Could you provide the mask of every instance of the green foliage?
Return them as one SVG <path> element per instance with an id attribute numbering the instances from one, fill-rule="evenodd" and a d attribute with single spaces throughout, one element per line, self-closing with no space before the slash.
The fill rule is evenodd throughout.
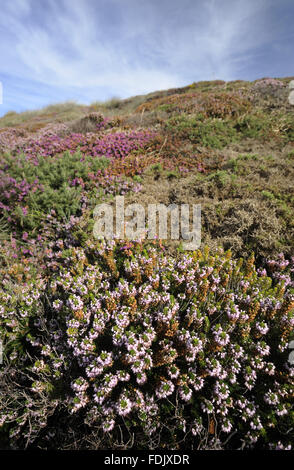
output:
<path id="1" fill-rule="evenodd" d="M 284 117 L 283 128 L 283 139 L 285 142 L 286 143 L 290 142 L 294 142 L 294 119 L 293 112 L 290 114 L 286 115 L 285 119 Z"/>
<path id="2" fill-rule="evenodd" d="M 168 120 L 166 126 L 168 131 L 174 133 L 179 137 L 188 139 L 191 143 L 217 149 L 221 149 L 233 142 L 237 140 L 237 131 L 234 129 L 229 120 L 225 121 L 221 119 L 212 118 L 204 119 L 203 114 L 198 114 L 194 116 L 182 115 L 174 117 Z"/>
<path id="3" fill-rule="evenodd" d="M 10 175 L 18 181 L 26 179 L 28 183 L 33 183 L 37 178 L 40 183 L 56 190 L 75 178 L 86 178 L 90 172 L 95 173 L 106 168 L 109 164 L 109 160 L 104 157 L 98 158 L 94 158 L 90 156 L 84 155 L 79 151 L 72 154 L 68 150 L 61 155 L 55 158 L 48 158 L 42 156 L 38 157 L 38 161 L 36 166 L 27 161 L 24 155 L 20 155 L 17 160 L 15 156 L 6 156 L 5 164 Z"/>
<path id="4" fill-rule="evenodd" d="M 230 185 L 234 182 L 236 178 L 234 174 L 230 174 L 227 172 L 223 170 L 218 170 L 218 171 L 209 175 L 207 179 L 216 185 L 221 188 Z"/>
<path id="5" fill-rule="evenodd" d="M 264 114 L 265 113 L 255 114 L 250 114 L 246 115 L 238 119 L 234 127 L 243 137 L 255 138 L 258 139 L 266 136 L 269 131 L 271 127 L 271 122 L 268 115 Z"/>
<path id="6" fill-rule="evenodd" d="M 141 176 L 139 175 L 134 175 L 132 179 L 133 179 L 133 181 L 140 183 L 143 181 Z"/>
<path id="7" fill-rule="evenodd" d="M 275 200 L 275 196 L 272 192 L 264 190 L 263 192 L 262 190 L 262 194 L 264 198 L 274 201 Z"/>
<path id="8" fill-rule="evenodd" d="M 29 216 L 23 219 L 24 227 L 31 230 L 38 227 L 41 221 L 47 213 L 48 214 L 53 208 L 58 219 L 67 218 L 72 215 L 76 215 L 80 212 L 81 208 L 80 200 L 81 196 L 81 188 L 71 187 L 68 184 L 64 183 L 60 185 L 57 190 L 48 185 L 45 186 L 43 192 L 30 193 L 28 200 L 28 205 L 30 209 Z"/>
<path id="9" fill-rule="evenodd" d="M 24 214 L 19 204 L 14 209 L 15 222 L 23 230 L 31 231 L 39 228 L 41 222 L 53 209 L 58 219 L 67 218 L 71 216 L 80 214 L 81 210 L 81 202 L 82 188 L 80 185 L 74 186 L 70 182 L 76 178 L 81 180 L 83 184 L 90 185 L 91 181 L 87 181 L 90 173 L 95 174 L 99 171 L 105 169 L 109 164 L 109 160 L 103 157 L 99 158 L 95 158 L 88 156 L 83 156 L 81 152 L 77 152 L 73 154 L 67 151 L 63 154 L 54 158 L 38 157 L 38 164 L 36 166 L 27 161 L 23 155 L 19 155 L 17 165 L 15 163 L 15 157 L 10 156 L 6 156 L 5 163 L 10 176 L 14 178 L 19 182 L 25 180 L 31 185 L 37 180 L 39 185 L 37 191 L 30 191 L 26 197 L 25 203 L 28 211 Z M 10 216 L 9 212 L 6 216 Z"/>
<path id="10" fill-rule="evenodd" d="M 146 171 L 147 173 L 151 173 L 158 176 L 163 173 L 163 167 L 161 163 L 154 163 L 148 167 Z"/>

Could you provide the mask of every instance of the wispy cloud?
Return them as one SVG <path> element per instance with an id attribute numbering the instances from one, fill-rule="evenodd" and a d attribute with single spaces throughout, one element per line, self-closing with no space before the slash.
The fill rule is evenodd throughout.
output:
<path id="1" fill-rule="evenodd" d="M 264 71 L 275 70 L 273 64 L 268 63 L 271 54 L 278 54 L 274 47 L 286 45 L 293 34 L 293 27 L 288 18 L 291 0 L 281 0 L 277 3 L 271 0 L 144 0 L 15 0 L 1 0 L 0 27 L 1 79 L 4 83 L 4 107 L 15 104 L 13 89 L 19 95 L 20 103 L 28 102 L 31 96 L 32 108 L 36 103 L 45 104 L 49 99 L 74 98 L 86 101 L 107 98 L 112 95 L 127 96 L 182 85 L 196 80 L 219 78 L 227 80 L 238 78 L 257 78 Z M 25 87 L 18 85 L 22 79 Z M 285 21 L 288 27 L 285 33 Z"/>

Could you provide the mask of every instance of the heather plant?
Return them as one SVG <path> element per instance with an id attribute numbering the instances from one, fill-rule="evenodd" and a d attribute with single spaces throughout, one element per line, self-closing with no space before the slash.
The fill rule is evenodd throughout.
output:
<path id="1" fill-rule="evenodd" d="M 277 88 L 281 88 L 285 87 L 285 85 L 281 80 L 270 78 L 262 78 L 264 79 L 257 80 L 254 84 L 252 88 L 255 89 L 262 89 L 270 87 Z"/>
<path id="2" fill-rule="evenodd" d="M 233 93 L 210 93 L 205 95 L 202 99 L 202 105 L 205 111 L 206 117 L 225 118 L 234 118 L 247 113 L 251 111 L 252 107 L 252 104 L 248 97 L 243 97 L 241 92 Z"/>
<path id="3" fill-rule="evenodd" d="M 106 117 L 102 114 L 98 112 L 91 112 L 91 113 L 80 119 L 74 122 L 70 125 L 71 131 L 75 133 L 85 133 L 101 131 L 110 128 L 114 127 L 119 124 L 119 120 L 111 119 Z"/>
<path id="4" fill-rule="evenodd" d="M 0 126 L 18 126 L 0 129 L 0 339 L 3 343 L 4 357 L 0 378 L 0 448 L 111 449 L 290 449 L 294 438 L 294 371 L 289 359 L 289 342 L 294 339 L 293 174 L 293 116 L 287 100 L 287 80 L 264 79 L 254 82 L 201 82 L 190 86 L 87 107 L 69 103 L 48 107 L 41 111 L 9 114 L 0 119 Z M 169 243 L 140 241 L 92 241 L 93 207 L 104 200 L 109 203 L 117 194 L 127 194 L 130 202 L 155 203 L 202 203 L 202 240 L 212 248 L 186 253 L 180 245 L 173 249 Z"/>
<path id="5" fill-rule="evenodd" d="M 1 330 L 10 364 L 1 381 L 10 393 L 2 395 L 1 418 L 2 432 L 15 448 L 26 446 L 61 446 L 62 429 L 58 429 L 59 417 L 69 423 L 76 418 L 83 424 L 84 439 L 95 428 L 95 440 L 105 446 L 120 442 L 127 448 L 130 436 L 134 435 L 136 448 L 166 447 L 171 449 L 208 448 L 216 443 L 222 448 L 264 448 L 280 446 L 288 448 L 293 440 L 293 368 L 288 361 L 287 343 L 293 337 L 294 313 L 293 264 L 282 258 L 268 262 L 271 269 L 256 270 L 252 256 L 246 261 L 232 259 L 229 252 L 211 256 L 207 250 L 171 257 L 139 242 L 87 242 L 84 247 L 71 247 L 62 250 L 63 241 L 58 239 L 47 261 L 46 275 L 22 286 L 16 294 L 8 290 L 5 282 L 1 294 L 2 303 Z M 14 389 L 8 379 L 9 368 L 14 370 Z M 22 364 L 21 373 L 17 372 L 18 364 Z"/>
<path id="6" fill-rule="evenodd" d="M 282 80 L 278 80 L 269 78 L 265 78 L 257 81 L 250 87 L 250 92 L 254 105 L 260 106 L 266 109 L 266 108 L 270 110 L 277 108 L 280 109 L 284 107 L 286 103 L 288 94 L 287 86 Z"/>
<path id="7" fill-rule="evenodd" d="M 143 113 L 158 110 L 156 111 L 167 113 L 168 116 L 175 115 L 182 113 L 191 114 L 196 114 L 200 113 L 204 114 L 206 118 L 213 117 L 219 118 L 234 117 L 245 113 L 251 110 L 252 106 L 249 97 L 243 95 L 240 91 L 232 93 L 221 91 L 223 92 L 197 93 L 187 93 L 183 95 L 178 93 L 165 97 L 161 97 L 142 104 L 136 109 L 136 113 Z"/>
<path id="8" fill-rule="evenodd" d="M 1 153 L 8 152 L 9 150 L 14 148 L 18 143 L 24 142 L 25 138 L 27 137 L 27 133 L 23 130 L 20 130 L 12 128 L 2 128 L 0 134 L 0 151 Z"/>
<path id="9" fill-rule="evenodd" d="M 27 124 L 26 127 L 18 128 L 13 128 L 9 127 L 0 129 L 0 153 L 11 152 L 17 149 L 24 147 L 33 139 L 35 141 L 45 136 L 48 138 L 54 136 L 62 136 L 66 135 L 69 131 L 69 127 L 67 125 L 60 123 L 56 124 L 50 123 L 46 125 L 46 124 L 38 122 L 33 124 Z"/>
<path id="10" fill-rule="evenodd" d="M 127 155 L 131 152 L 146 146 L 149 142 L 155 136 L 155 132 L 141 131 L 133 131 L 128 133 L 124 132 L 113 133 L 100 136 L 95 133 L 88 133 L 84 134 L 76 133 L 72 133 L 66 136 L 52 135 L 43 135 L 39 138 L 34 138 L 26 140 L 24 144 L 19 146 L 17 153 L 24 153 L 27 157 L 27 159 L 37 164 L 37 156 L 51 157 L 57 154 L 65 152 L 67 150 L 73 153 L 79 149 L 84 153 L 95 157 L 104 156 L 110 158 L 121 158 Z"/>

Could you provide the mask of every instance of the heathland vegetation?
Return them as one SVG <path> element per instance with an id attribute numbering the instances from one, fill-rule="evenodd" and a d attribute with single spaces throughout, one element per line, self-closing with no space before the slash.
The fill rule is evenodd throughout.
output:
<path id="1" fill-rule="evenodd" d="M 294 112 L 288 102 L 290 78 L 226 82 L 220 80 L 194 83 L 186 87 L 84 106 L 69 102 L 23 113 L 8 112 L 0 121 L 0 334 L 3 352 L 0 382 L 0 448 L 119 449 L 288 449 L 294 442 L 294 367 L 289 360 L 289 344 L 294 338 Z M 181 243 L 171 240 L 96 240 L 93 236 L 93 209 L 100 202 L 112 202 L 115 195 L 124 195 L 128 203 L 202 204 L 202 244 L 198 251 L 184 251 Z"/>

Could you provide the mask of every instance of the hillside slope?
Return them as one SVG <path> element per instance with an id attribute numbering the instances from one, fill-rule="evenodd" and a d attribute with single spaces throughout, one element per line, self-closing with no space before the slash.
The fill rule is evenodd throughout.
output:
<path id="1" fill-rule="evenodd" d="M 252 82 L 198 82 L 186 87 L 88 106 L 66 103 L 27 113 L 7 113 L 0 121 L 0 449 L 118 449 L 190 451 L 200 450 L 291 449 L 294 441 L 294 371 L 289 347 L 294 337 L 294 109 L 288 102 L 290 78 L 263 79 Z M 147 240 L 140 233 L 136 240 L 94 238 L 94 207 L 106 202 L 109 222 L 116 195 L 125 196 L 125 204 L 140 203 L 146 211 L 149 204 L 201 204 L 201 247 L 196 250 L 184 250 L 183 240 Z"/>
<path id="2" fill-rule="evenodd" d="M 288 101 L 290 77 L 281 79 L 262 79 L 251 83 L 243 81 L 227 82 L 220 81 L 195 83 L 187 87 L 157 92 L 124 100 L 114 99 L 106 103 L 95 103 L 88 107 L 69 103 L 51 106 L 39 111 L 18 114 L 10 113 L 0 119 L 0 148 L 3 152 L 11 150 L 14 156 L 23 152 L 28 155 L 32 153 L 53 157 L 52 164 L 62 166 L 60 159 L 56 160 L 54 155 L 64 150 L 75 151 L 79 146 L 85 154 L 105 156 L 104 146 L 111 146 L 114 138 L 117 148 L 114 153 L 110 150 L 111 167 L 106 173 L 124 179 L 126 187 L 140 184 L 141 190 L 128 196 L 132 202 L 155 202 L 155 195 L 161 195 L 157 202 L 168 203 L 172 201 L 202 204 L 202 243 L 214 247 L 221 245 L 242 256 L 253 250 L 259 258 L 283 251 L 290 254 L 293 244 L 293 145 L 294 127 L 293 108 Z M 36 226 L 30 219 L 30 209 L 23 226 L 28 232 Z M 75 163 L 71 162 L 71 179 L 82 177 Z M 19 176 L 13 157 L 10 177 Z M 60 189 L 49 184 L 48 191 L 53 190 L 57 200 Z M 67 208 L 67 216 L 77 214 L 78 208 Z M 2 194 L 2 207 L 9 207 L 9 200 Z M 85 196 L 92 198 L 94 185 L 86 190 Z M 75 189 L 84 193 L 81 181 L 75 185 Z M 82 180 L 84 185 L 90 185 L 83 170 Z M 8 210 L 2 222 L 3 226 L 7 224 Z M 145 143 L 141 146 L 142 134 L 146 134 Z M 120 153 L 127 140 L 129 147 Z M 168 243 L 172 250 L 177 246 L 173 243 Z M 70 183 L 65 175 L 64 185 Z M 65 157 L 64 162 L 65 168 L 69 163 Z M 39 199 L 46 199 L 44 192 Z M 16 211 L 13 201 L 11 210 Z"/>

